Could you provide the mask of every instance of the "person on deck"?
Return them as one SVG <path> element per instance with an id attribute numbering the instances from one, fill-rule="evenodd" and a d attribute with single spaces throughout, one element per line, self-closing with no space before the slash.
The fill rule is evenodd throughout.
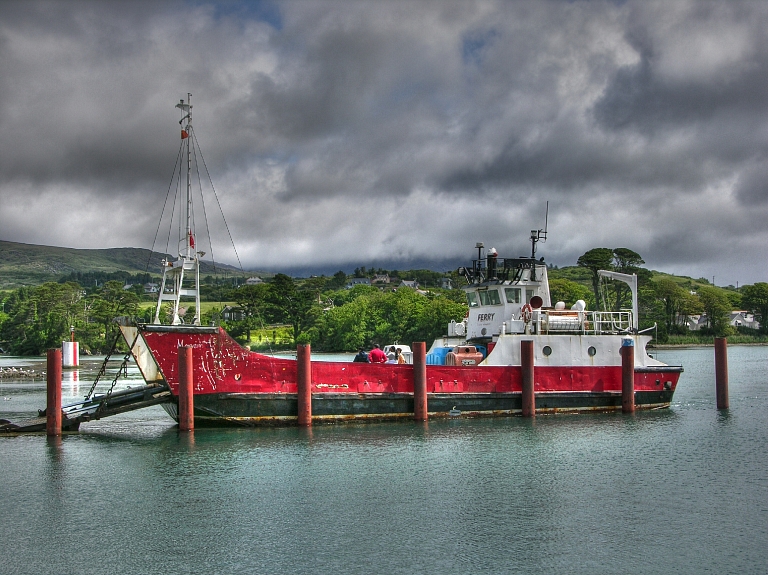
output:
<path id="1" fill-rule="evenodd" d="M 369 363 L 369 360 L 368 355 L 361 347 L 358 353 L 354 358 L 352 362 L 356 362 Z"/>
<path id="2" fill-rule="evenodd" d="M 368 357 L 370 363 L 386 363 L 388 359 L 386 354 L 381 350 L 379 345 L 375 343 L 374 347 L 369 354 Z"/>
<path id="3" fill-rule="evenodd" d="M 401 348 L 397 348 L 396 351 L 396 360 L 398 364 L 403 364 L 407 363 L 405 358 L 401 352 Z"/>

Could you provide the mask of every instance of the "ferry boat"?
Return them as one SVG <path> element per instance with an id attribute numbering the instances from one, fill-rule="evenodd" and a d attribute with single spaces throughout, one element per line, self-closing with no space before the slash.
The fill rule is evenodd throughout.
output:
<path id="1" fill-rule="evenodd" d="M 568 309 L 562 302 L 551 302 L 545 258 L 536 259 L 536 243 L 546 239 L 546 229 L 531 231 L 531 257 L 501 258 L 493 248 L 486 251 L 482 243 L 476 244 L 477 256 L 470 266 L 458 270 L 466 278 L 467 316 L 450 322 L 444 336 L 431 343 L 426 359 L 427 410 L 430 417 L 502 416 L 522 413 L 521 341 L 533 341 L 535 413 L 609 411 L 622 409 L 622 346 L 634 345 L 634 401 L 637 409 L 668 408 L 683 369 L 654 360 L 645 350 L 652 336 L 638 331 L 637 276 L 602 270 L 600 276 L 629 285 L 632 308 L 620 311 L 591 311 L 581 299 Z M 178 398 L 178 347 L 193 347 L 194 401 L 195 425 L 257 425 L 298 423 L 297 361 L 253 352 L 239 345 L 220 327 L 199 325 L 199 266 L 201 253 L 195 251 L 193 219 L 187 211 L 187 229 L 181 241 L 178 259 L 163 262 L 163 279 L 153 324 L 121 325 L 122 333 L 147 384 L 164 382 Z M 414 365 L 404 364 L 382 364 L 316 361 L 311 363 L 312 421 L 379 420 L 414 417 Z M 181 140 L 187 140 L 187 155 L 192 137 L 191 104 L 182 100 L 177 106 L 185 113 Z M 184 324 L 179 309 L 182 298 L 195 298 L 197 314 L 190 325 Z M 171 325 L 160 324 L 162 302 L 172 304 Z M 178 421 L 177 404 L 172 402 L 163 406 Z"/>

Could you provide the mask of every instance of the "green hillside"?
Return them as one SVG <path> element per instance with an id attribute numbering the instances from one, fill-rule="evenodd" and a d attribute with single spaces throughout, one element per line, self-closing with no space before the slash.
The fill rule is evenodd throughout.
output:
<path id="1" fill-rule="evenodd" d="M 132 274 L 149 272 L 160 276 L 161 260 L 172 256 L 140 248 L 81 249 L 34 245 L 0 240 L 0 289 L 11 289 L 26 285 L 39 285 L 48 281 L 55 281 L 74 272 L 86 273 L 93 272 L 127 272 Z M 216 271 L 240 274 L 240 270 L 232 266 L 216 263 Z M 210 261 L 202 261 L 201 274 L 214 274 L 214 268 Z"/>
<path id="2" fill-rule="evenodd" d="M 566 279 L 580 284 L 591 289 L 591 275 L 589 270 L 583 267 L 575 266 L 566 266 L 561 268 L 549 269 L 548 274 L 550 280 L 557 279 Z M 664 278 L 671 280 L 684 289 L 694 291 L 703 286 L 712 286 L 711 282 L 704 278 L 694 279 L 687 276 L 679 276 L 653 270 L 647 270 L 650 275 L 649 278 L 655 281 Z M 732 286 L 721 289 L 733 291 Z"/>

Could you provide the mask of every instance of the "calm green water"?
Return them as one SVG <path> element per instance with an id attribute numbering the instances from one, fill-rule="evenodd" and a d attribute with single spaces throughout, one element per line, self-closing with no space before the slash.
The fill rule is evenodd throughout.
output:
<path id="1" fill-rule="evenodd" d="M 384 573 L 561 573 L 576 574 L 625 573 L 768 573 L 768 347 L 730 347 L 730 411 L 715 411 L 713 348 L 660 352 L 661 360 L 686 366 L 671 409 L 651 413 L 547 416 L 535 419 L 459 420 L 317 427 L 313 429 L 199 430 L 191 435 L 180 435 L 160 407 L 84 425 L 80 433 L 53 440 L 42 436 L 0 437 L 0 574 L 202 573 L 331 574 Z M 44 384 L 1 382 L 0 418 L 13 419 L 44 406 Z M 64 390 L 82 396 L 89 385 L 65 380 Z"/>

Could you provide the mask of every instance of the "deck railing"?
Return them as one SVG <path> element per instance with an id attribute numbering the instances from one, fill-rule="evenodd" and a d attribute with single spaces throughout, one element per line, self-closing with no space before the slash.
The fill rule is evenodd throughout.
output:
<path id="1" fill-rule="evenodd" d="M 542 334 L 563 332 L 588 334 L 605 334 L 626 333 L 632 330 L 632 312 L 628 310 L 618 311 L 586 311 L 564 310 L 541 310 L 535 320 L 537 332 Z"/>

